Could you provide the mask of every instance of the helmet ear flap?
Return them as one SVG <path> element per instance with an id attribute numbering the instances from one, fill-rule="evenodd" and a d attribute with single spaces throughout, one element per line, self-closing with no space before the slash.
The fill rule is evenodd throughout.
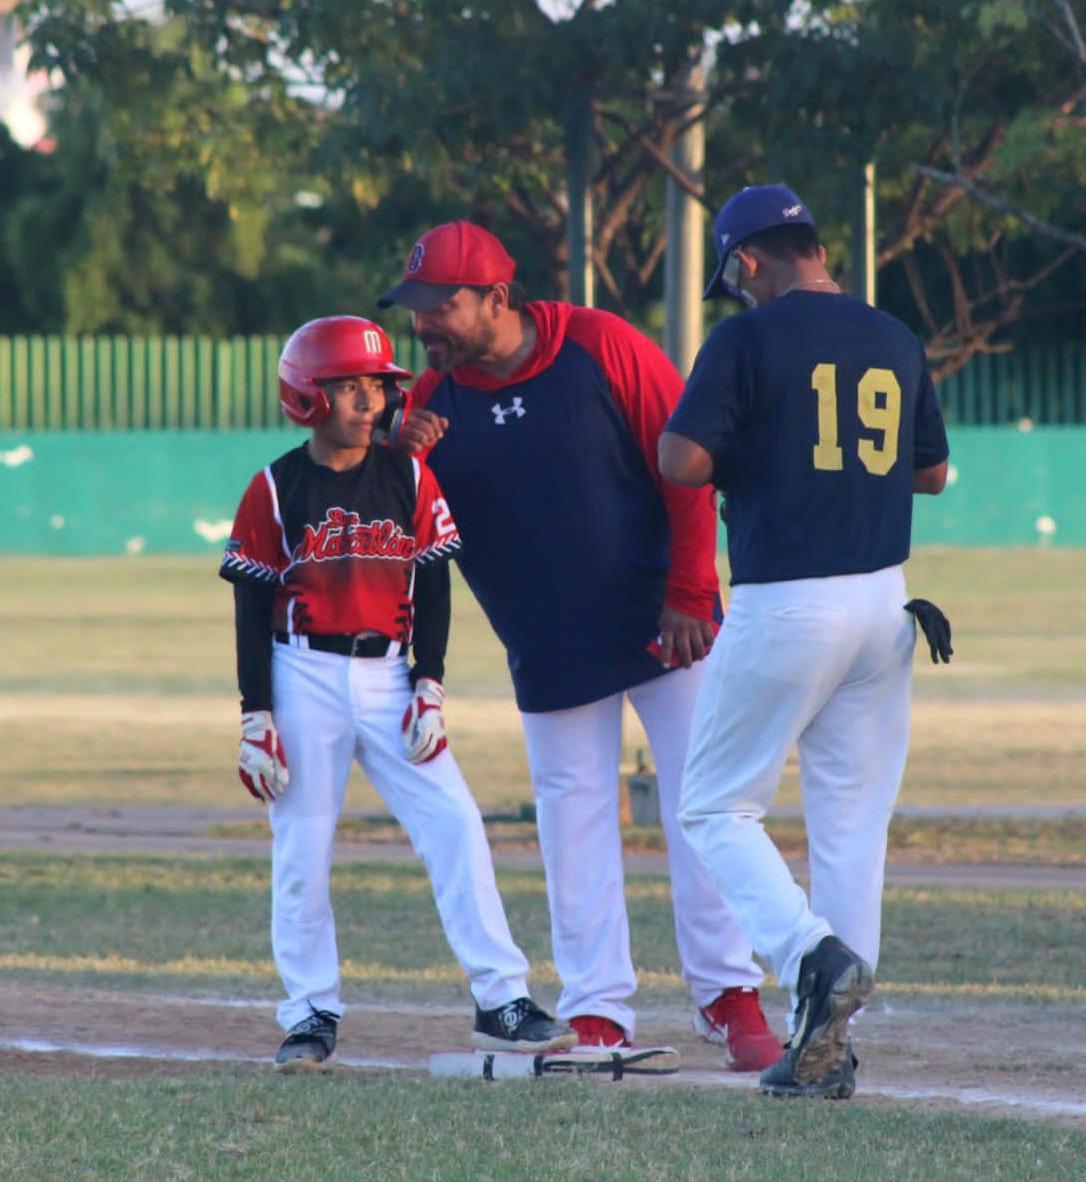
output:
<path id="1" fill-rule="evenodd" d="M 282 411 L 290 420 L 299 425 L 312 427 L 328 418 L 331 412 L 331 404 L 326 392 L 317 384 L 310 389 L 302 389 L 281 377 L 280 382 L 280 403 Z"/>
<path id="2" fill-rule="evenodd" d="M 374 422 L 374 438 L 380 440 L 394 440 L 401 424 L 405 402 L 404 392 L 394 379 L 386 379 L 384 383 L 386 404 L 381 414 Z"/>

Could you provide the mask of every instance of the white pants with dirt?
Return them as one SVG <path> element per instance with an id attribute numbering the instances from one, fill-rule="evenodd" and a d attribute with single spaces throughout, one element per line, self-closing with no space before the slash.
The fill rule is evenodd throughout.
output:
<path id="1" fill-rule="evenodd" d="M 708 1005 L 728 986 L 759 986 L 763 975 L 753 960 L 750 942 L 728 914 L 718 891 L 687 842 L 677 821 L 678 798 L 690 722 L 704 667 L 704 661 L 687 670 L 679 669 L 621 693 L 572 709 L 522 715 L 551 914 L 553 956 L 562 987 L 556 1014 L 564 1020 L 580 1015 L 597 1015 L 618 1023 L 632 1040 L 636 1021 L 629 1001 L 637 985 L 630 949 L 619 819 L 619 770 L 623 700 L 627 696 L 646 730 L 657 774 L 662 824 L 667 844 L 676 935 L 682 969 L 697 1005 Z"/>
<path id="2" fill-rule="evenodd" d="M 278 1020 L 286 1030 L 317 1008 L 341 1016 L 340 972 L 330 888 L 333 841 L 352 761 L 356 759 L 404 830 L 428 870 L 445 936 L 469 980 L 473 997 L 482 1009 L 492 1009 L 527 993 L 528 962 L 512 938 L 495 881 L 491 858 L 479 811 L 449 750 L 422 766 L 409 764 L 401 749 L 401 720 L 411 695 L 405 658 L 354 658 L 273 643 L 273 710 L 291 777 L 286 793 L 269 808 L 273 839 L 272 872 L 272 939 L 275 961 L 288 996 L 278 1007 Z"/>
<path id="3" fill-rule="evenodd" d="M 682 826 L 757 952 L 770 960 L 781 985 L 795 990 L 801 956 L 833 932 L 873 966 L 877 964 L 887 832 L 907 756 L 915 625 L 903 608 L 906 598 L 902 568 L 897 566 L 867 574 L 735 586 L 725 622 L 708 659 L 707 676 L 697 703 L 679 810 Z M 809 850 L 810 901 L 795 880 L 762 823 L 793 745 L 797 744 Z"/>

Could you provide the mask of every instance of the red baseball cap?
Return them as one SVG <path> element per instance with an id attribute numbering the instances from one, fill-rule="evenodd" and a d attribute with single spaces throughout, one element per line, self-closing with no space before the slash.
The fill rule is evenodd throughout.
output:
<path id="1" fill-rule="evenodd" d="M 516 264 L 497 237 L 474 223 L 461 220 L 440 225 L 428 231 L 415 244 L 404 267 L 402 281 L 379 298 L 377 307 L 386 308 L 399 303 L 414 311 L 431 311 L 464 286 L 487 287 L 496 283 L 513 281 Z"/>

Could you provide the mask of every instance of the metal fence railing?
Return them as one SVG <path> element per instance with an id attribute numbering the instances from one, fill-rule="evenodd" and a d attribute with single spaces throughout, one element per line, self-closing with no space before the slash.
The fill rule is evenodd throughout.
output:
<path id="1" fill-rule="evenodd" d="M 276 362 L 285 337 L 268 335 L 217 339 L 208 337 L 0 336 L 0 430 L 86 430 L 225 429 L 280 426 Z M 1028 347 L 1012 353 L 977 357 L 937 387 L 947 420 L 952 425 L 997 425 L 1029 421 L 1035 425 L 1086 424 L 1086 345 Z M 407 334 L 394 339 L 397 358 L 404 367 L 417 371 L 426 364 L 418 341 Z"/>
<path id="2" fill-rule="evenodd" d="M 277 362 L 285 337 L 268 335 L 217 339 L 206 337 L 0 336 L 0 430 L 90 430 L 223 429 L 277 426 L 282 423 L 278 400 Z M 418 341 L 407 336 L 394 341 L 398 359 L 408 369 L 422 361 Z"/>
<path id="3" fill-rule="evenodd" d="M 1021 423 L 1024 419 L 1035 425 L 1086 425 L 1086 346 L 1070 343 L 1041 346 L 1027 346 L 1013 352 L 976 356 L 958 372 L 940 382 L 937 388 L 947 422 L 957 425 L 995 425 Z"/>

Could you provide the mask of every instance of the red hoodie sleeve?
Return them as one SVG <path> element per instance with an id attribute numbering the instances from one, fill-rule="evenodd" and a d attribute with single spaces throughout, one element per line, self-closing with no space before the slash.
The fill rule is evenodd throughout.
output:
<path id="1" fill-rule="evenodd" d="M 566 334 L 589 352 L 601 366 L 617 406 L 626 421 L 665 503 L 671 526 L 670 566 L 665 601 L 672 609 L 703 620 L 712 620 L 718 581 L 715 567 L 716 523 L 712 492 L 707 488 L 693 489 L 663 481 L 658 468 L 657 445 L 666 421 L 677 404 L 683 388 L 683 380 L 660 347 L 619 317 L 601 310 L 577 308 L 572 314 Z"/>

